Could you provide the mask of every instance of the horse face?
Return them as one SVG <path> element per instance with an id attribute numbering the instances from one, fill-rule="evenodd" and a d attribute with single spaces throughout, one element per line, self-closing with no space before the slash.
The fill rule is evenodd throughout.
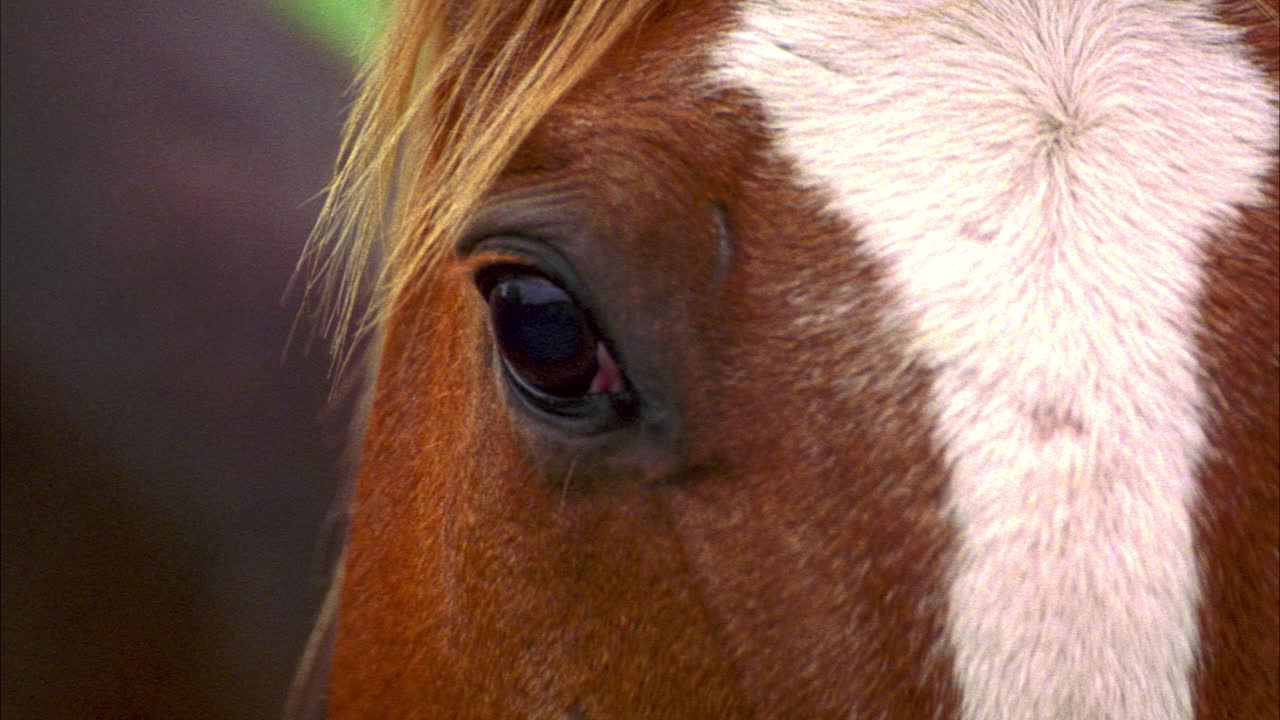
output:
<path id="1" fill-rule="evenodd" d="M 1072 239 L 1032 233 L 1026 266 L 1045 281 L 1025 287 L 997 318 L 938 327 L 927 296 L 903 272 L 934 273 L 882 238 L 900 231 L 841 210 L 842 184 L 799 149 L 769 78 L 731 53 L 745 13 L 691 6 L 655 12 L 542 120 L 492 187 L 433 278 L 397 299 L 386 330 L 354 510 L 331 706 L 336 716 L 508 717 L 1020 717 L 1018 706 L 1059 716 L 1123 715 L 1184 717 L 1274 706 L 1274 627 L 1276 507 L 1276 309 L 1275 184 L 1239 196 L 1244 214 L 1202 229 L 1187 266 L 1200 273 L 1170 332 L 1194 363 L 1184 374 L 1191 395 L 1153 398 L 1190 404 L 1191 435 L 1219 451 L 1186 450 L 1188 470 L 1146 474 L 1142 453 L 1131 463 L 1113 433 L 1131 405 L 1098 401 L 1122 392 L 1128 345 L 1102 346 L 1103 357 L 1077 356 L 1067 340 L 1128 336 L 1141 346 L 1149 315 L 1128 316 L 1104 334 L 1071 298 L 1088 287 L 1119 302 L 1123 288 L 1086 280 L 1117 269 L 1101 260 L 1076 275 L 1054 273 L 1089 254 L 1071 255 Z M 497 305 L 495 292 L 533 297 L 545 281 L 596 355 L 573 354 L 585 378 L 540 394 L 540 363 L 555 364 L 500 328 L 540 310 Z M 965 327 L 999 344 L 994 327 L 1028 330 L 1009 316 L 1081 320 L 1079 335 L 989 347 L 971 342 Z M 1053 387 L 1054 369 L 1075 366 L 1029 354 L 1035 347 L 1076 357 L 1105 384 L 1096 394 Z M 923 279 L 999 293 L 1026 278 L 947 275 L 946 267 Z M 999 201 L 993 227 L 1050 202 L 1028 191 Z M 1134 443 L 1165 438 L 1162 420 L 1138 420 Z M 974 253 L 997 251 L 1001 230 L 974 241 Z M 1100 663 L 1115 662 L 1095 693 L 1085 689 Z M 1160 362 L 1135 363 L 1132 382 L 1144 383 Z M 1125 554 L 1151 551 L 1156 572 Z M 929 195 L 904 195 L 929 215 Z"/>

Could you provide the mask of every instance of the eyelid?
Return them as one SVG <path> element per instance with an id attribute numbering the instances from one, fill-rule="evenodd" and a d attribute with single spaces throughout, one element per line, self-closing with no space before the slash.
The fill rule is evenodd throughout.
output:
<path id="1" fill-rule="evenodd" d="M 594 309 L 594 305 L 574 265 L 555 244 L 535 235 L 511 233 L 487 237 L 471 245 L 468 252 L 460 258 L 462 267 L 470 270 L 472 279 L 476 279 L 487 270 L 505 265 L 509 268 L 523 269 L 546 277 L 567 290 L 572 296 L 586 307 Z"/>
<path id="2" fill-rule="evenodd" d="M 457 264 L 457 270 L 462 273 L 473 277 L 484 270 L 498 266 L 513 266 L 527 268 L 532 272 L 537 272 L 538 268 L 536 263 L 530 258 L 520 253 L 499 250 L 491 251 L 483 251 L 462 257 Z"/>
<path id="3" fill-rule="evenodd" d="M 576 188 L 576 177 L 533 184 L 486 201 L 466 224 L 459 236 L 455 248 L 457 255 L 468 256 L 479 246 L 501 236 L 534 236 L 548 240 L 559 237 L 570 239 L 579 233 L 584 226 L 584 196 Z"/>

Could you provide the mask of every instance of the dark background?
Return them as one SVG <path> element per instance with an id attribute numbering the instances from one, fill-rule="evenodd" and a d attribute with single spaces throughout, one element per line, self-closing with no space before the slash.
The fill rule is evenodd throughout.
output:
<path id="1" fill-rule="evenodd" d="M 292 671 L 322 597 L 335 538 L 327 519 L 338 482 L 346 432 L 345 409 L 329 407 L 326 351 L 284 350 L 299 298 L 281 299 L 319 204 L 314 199 L 332 167 L 352 60 L 315 42 L 261 2 L 4 0 L 2 13 L 3 381 L 2 713 L 5 718 L 267 718 L 279 716 Z"/>

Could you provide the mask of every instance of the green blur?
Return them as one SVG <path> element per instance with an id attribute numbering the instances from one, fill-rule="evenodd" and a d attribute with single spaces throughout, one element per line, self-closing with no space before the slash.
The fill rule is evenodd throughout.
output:
<path id="1" fill-rule="evenodd" d="M 385 6 L 385 0 L 269 0 L 270 4 L 298 22 L 305 32 L 335 50 L 356 59 L 363 59 L 369 48 L 369 44 L 379 27 Z"/>

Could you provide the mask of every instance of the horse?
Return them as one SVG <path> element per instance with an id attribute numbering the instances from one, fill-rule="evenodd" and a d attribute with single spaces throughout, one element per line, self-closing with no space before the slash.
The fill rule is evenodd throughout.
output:
<path id="1" fill-rule="evenodd" d="M 336 175 L 305 266 L 326 329 L 342 348 L 368 343 L 368 357 L 338 356 L 372 377 L 342 570 L 314 653 L 332 667 L 327 712 L 338 718 L 1265 718 L 1280 712 L 1280 211 L 1277 138 L 1278 36 L 1276 3 L 1142 0 L 689 0 L 408 2 L 396 9 L 362 79 Z"/>

